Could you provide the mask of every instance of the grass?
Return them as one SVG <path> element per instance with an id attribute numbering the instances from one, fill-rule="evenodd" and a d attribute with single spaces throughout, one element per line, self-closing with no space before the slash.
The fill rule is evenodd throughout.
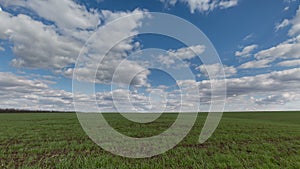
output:
<path id="1" fill-rule="evenodd" d="M 161 155 L 155 156 L 151 158 L 141 159 L 133 159 L 116 156 L 110 153 L 105 151 L 92 142 L 82 129 L 76 117 L 76 114 L 70 113 L 22 113 L 0 114 L 0 168 L 273 168 L 300 168 L 300 112 L 250 112 L 246 113 L 225 113 L 218 128 L 210 139 L 203 144 L 198 144 L 198 138 L 207 114 L 202 113 L 198 115 L 197 121 L 194 127 L 186 138 L 174 148 Z M 159 119 L 152 123 L 146 124 L 139 124 L 128 121 L 117 114 L 104 115 L 111 125 L 121 132 L 127 135 L 139 137 L 143 137 L 158 134 L 168 128 L 176 117 L 176 114 L 170 114 L 162 115 Z"/>

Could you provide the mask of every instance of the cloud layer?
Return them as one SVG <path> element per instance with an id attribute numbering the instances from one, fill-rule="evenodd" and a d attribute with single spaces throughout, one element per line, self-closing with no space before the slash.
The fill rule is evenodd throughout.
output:
<path id="1" fill-rule="evenodd" d="M 0 11 L 0 40 L 8 42 L 15 57 L 11 60 L 11 65 L 15 67 L 42 70 L 49 70 L 55 75 L 61 75 L 67 78 L 72 79 L 77 58 L 82 50 L 82 63 L 78 65 L 76 80 L 87 82 L 95 82 L 104 85 L 109 85 L 113 81 L 119 85 L 131 83 L 134 87 L 145 87 L 145 91 L 115 89 L 111 91 L 104 91 L 93 94 L 81 93 L 76 96 L 85 111 L 89 111 L 91 107 L 85 106 L 93 104 L 96 97 L 100 111 L 117 111 L 114 101 L 119 102 L 123 111 L 146 110 L 157 111 L 163 108 L 167 111 L 179 111 L 181 102 L 180 98 L 185 97 L 189 101 L 184 103 L 187 109 L 201 104 L 200 111 L 207 111 L 211 102 L 211 83 L 219 84 L 217 79 L 196 81 L 191 79 L 180 79 L 175 82 L 184 89 L 184 93 L 173 86 L 163 86 L 155 87 L 150 85 L 148 77 L 152 72 L 143 63 L 127 59 L 129 55 L 143 46 L 134 39 L 139 27 L 143 24 L 143 19 L 151 17 L 143 9 L 137 9 L 130 11 L 114 11 L 90 9 L 71 0 L 56 0 L 50 1 L 30 0 L 26 1 L 16 0 L 5 0 L 0 2 L 4 9 Z M 243 110 L 270 109 L 277 105 L 282 105 L 300 101 L 300 85 L 300 60 L 300 8 L 294 18 L 284 20 L 274 28 L 278 30 L 291 26 L 288 32 L 288 39 L 278 44 L 261 50 L 258 44 L 251 44 L 235 52 L 235 56 L 241 58 L 254 59 L 235 67 L 217 64 L 205 65 L 196 65 L 194 71 L 204 79 L 210 76 L 217 77 L 224 71 L 226 79 L 226 85 L 228 110 L 237 109 L 243 107 Z M 73 110 L 73 94 L 68 91 L 50 88 L 51 83 L 56 83 L 44 77 L 40 78 L 32 77 L 6 72 L 0 72 L 0 108 L 17 108 L 49 110 Z M 175 5 L 179 3 L 184 3 L 189 7 L 191 13 L 199 12 L 203 13 L 210 12 L 216 9 L 224 9 L 238 5 L 238 0 L 160 0 L 169 5 Z M 205 51 L 205 45 L 196 45 L 166 51 L 164 54 L 156 56 L 156 61 L 168 67 L 175 68 L 177 64 L 176 60 L 191 60 Z M 238 71 L 245 69 L 267 68 L 271 66 L 273 62 L 287 70 L 275 71 L 254 76 L 239 77 Z M 109 22 L 128 15 L 133 16 L 122 22 L 110 25 Z M 200 99 L 190 95 L 195 93 L 200 95 Z M 0 52 L 6 49 L 0 46 Z M 217 94 L 214 99 L 220 99 Z M 166 96 L 167 100 L 160 100 Z M 151 97 L 151 92 L 156 97 Z M 105 50 L 112 46 L 110 50 Z M 89 39 L 89 43 L 85 43 Z"/>
<path id="2" fill-rule="evenodd" d="M 158 102 L 152 102 L 148 94 L 125 90 L 119 89 L 103 92 L 97 92 L 95 96 L 92 94 L 77 94 L 77 104 L 81 105 L 82 109 L 86 111 L 95 109 L 86 105 L 94 105 L 94 97 L 98 102 L 99 110 L 109 112 L 117 110 L 115 106 L 116 103 L 123 103 L 117 105 L 122 105 L 121 110 L 125 111 L 140 111 L 153 110 L 160 107 L 166 111 L 179 111 L 181 103 L 180 98 L 187 94 L 188 102 L 184 102 L 185 108 L 198 106 L 200 104 L 200 111 L 208 111 L 209 106 L 211 99 L 211 80 L 205 80 L 198 82 L 191 80 L 181 80 L 176 83 L 182 87 L 183 91 L 176 89 L 170 90 L 166 90 L 167 86 L 161 86 L 157 88 L 149 88 L 149 90 L 154 91 L 159 95 L 163 94 L 166 97 Z M 270 109 L 279 104 L 283 105 L 291 101 L 300 101 L 300 88 L 299 84 L 300 80 L 300 68 L 295 68 L 282 71 L 278 71 L 254 76 L 250 76 L 239 78 L 226 79 L 227 105 L 236 105 L 248 102 L 244 108 L 248 110 L 255 110 L 265 105 L 264 109 Z M 67 92 L 63 90 L 56 90 L 52 89 L 44 82 L 40 80 L 30 79 L 10 73 L 4 72 L 0 72 L 1 108 L 22 108 L 48 110 L 73 110 L 73 97 L 71 92 Z M 193 98 L 191 93 L 195 93 L 195 91 L 199 91 L 199 99 L 196 94 Z M 214 99 L 219 99 L 217 94 Z M 216 80 L 215 84 L 219 84 Z"/>

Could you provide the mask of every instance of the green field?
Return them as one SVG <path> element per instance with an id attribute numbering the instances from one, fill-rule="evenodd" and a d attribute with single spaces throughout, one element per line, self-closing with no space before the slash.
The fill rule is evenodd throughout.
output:
<path id="1" fill-rule="evenodd" d="M 133 159 L 116 156 L 110 153 L 105 151 L 92 142 L 82 129 L 76 117 L 76 114 L 70 113 L 22 113 L 0 114 L 0 168 L 273 168 L 300 168 L 300 112 L 249 112 L 247 113 L 225 113 L 218 128 L 210 139 L 202 145 L 198 143 L 198 138 L 207 114 L 202 113 L 198 115 L 197 121 L 194 127 L 187 137 L 178 145 L 164 154 L 144 159 Z M 168 114 L 162 115 L 159 119 L 152 123 L 146 124 L 140 124 L 129 122 L 117 114 L 110 114 L 105 116 L 108 121 L 118 130 L 129 136 L 142 137 L 158 134 L 168 128 L 176 117 L 176 114 Z"/>

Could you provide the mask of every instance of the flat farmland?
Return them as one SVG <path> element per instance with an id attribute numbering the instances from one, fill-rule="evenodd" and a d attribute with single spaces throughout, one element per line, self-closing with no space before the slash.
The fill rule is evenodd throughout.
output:
<path id="1" fill-rule="evenodd" d="M 175 147 L 163 154 L 149 158 L 141 159 L 131 159 L 114 155 L 102 149 L 91 140 L 82 129 L 75 113 L 4 113 L 0 114 L 0 168 L 291 168 L 300 169 L 300 112 L 235 112 L 233 113 L 224 113 L 223 117 L 217 129 L 209 140 L 202 144 L 198 143 L 199 135 L 203 126 L 207 113 L 199 113 L 196 123 L 186 138 Z M 129 136 L 140 137 L 146 137 L 156 135 L 167 129 L 173 123 L 178 114 L 164 114 L 158 119 L 150 123 L 144 124 L 135 123 L 127 120 L 118 114 L 105 114 L 105 117 L 112 126 L 120 132 Z"/>

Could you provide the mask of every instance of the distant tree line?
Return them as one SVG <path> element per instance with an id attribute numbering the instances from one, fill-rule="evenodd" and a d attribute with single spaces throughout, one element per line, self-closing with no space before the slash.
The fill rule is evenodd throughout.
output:
<path id="1" fill-rule="evenodd" d="M 0 113 L 73 113 L 75 112 L 61 111 L 56 111 L 50 110 L 52 111 L 40 110 L 33 110 L 19 109 L 15 109 L 9 108 L 7 109 L 0 109 Z"/>

